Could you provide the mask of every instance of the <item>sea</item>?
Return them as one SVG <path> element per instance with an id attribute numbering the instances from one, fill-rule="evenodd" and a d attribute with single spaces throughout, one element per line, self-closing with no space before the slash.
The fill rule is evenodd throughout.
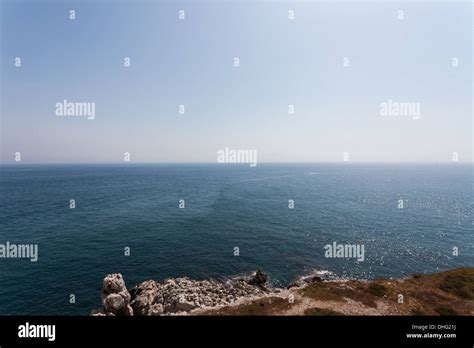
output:
<path id="1" fill-rule="evenodd" d="M 368 279 L 405 277 L 415 273 L 429 273 L 474 266 L 473 201 L 472 164 L 259 164 L 254 168 L 241 164 L 124 164 L 111 165 L 1 165 L 0 243 L 33 244 L 38 245 L 38 259 L 35 263 L 26 258 L 0 258 L 0 315 L 88 315 L 101 305 L 100 293 L 104 275 L 121 272 L 128 288 L 148 279 L 160 281 L 173 277 L 188 277 L 196 279 L 223 279 L 247 275 L 258 269 L 267 273 L 273 286 L 283 287 L 302 276 L 318 271 L 328 271 L 342 278 Z M 325 246 L 334 244 L 364 246 L 364 261 L 349 257 L 327 257 Z"/>

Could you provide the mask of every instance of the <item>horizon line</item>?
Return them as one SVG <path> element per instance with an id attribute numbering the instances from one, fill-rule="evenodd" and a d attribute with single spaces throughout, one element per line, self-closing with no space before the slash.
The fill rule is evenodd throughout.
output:
<path id="1" fill-rule="evenodd" d="M 228 163 L 206 162 L 123 162 L 125 161 L 117 162 L 23 162 L 25 161 L 17 162 L 0 162 L 0 166 L 27 165 L 127 165 L 125 166 L 134 165 L 213 165 L 222 166 L 227 165 L 248 166 L 250 163 Z M 300 161 L 302 162 L 258 162 L 256 168 L 258 165 L 279 164 L 291 164 L 295 165 L 300 164 L 343 164 L 348 165 L 352 164 L 393 165 L 405 165 L 407 164 L 418 165 L 473 165 L 474 161 L 460 161 L 456 162 L 452 161 L 438 162 L 418 162 L 412 161 L 388 162 L 366 161 L 322 161 L 306 162 Z"/>

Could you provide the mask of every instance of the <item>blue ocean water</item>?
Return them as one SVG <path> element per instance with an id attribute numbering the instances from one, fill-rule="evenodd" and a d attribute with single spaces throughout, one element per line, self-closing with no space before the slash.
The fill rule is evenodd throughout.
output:
<path id="1" fill-rule="evenodd" d="M 340 164 L 258 165 L 255 169 L 242 165 L 197 165 L 69 165 L 1 166 L 0 243 L 38 243 L 40 259 L 35 263 L 25 259 L 0 259 L 0 314 L 36 314 L 87 315 L 100 305 L 100 291 L 103 277 L 108 273 L 121 271 L 129 287 L 147 279 L 163 280 L 168 277 L 217 278 L 246 274 L 259 268 L 268 273 L 274 285 L 281 286 L 315 269 L 329 270 L 341 276 L 359 278 L 397 277 L 474 265 L 472 205 L 472 165 L 386 165 Z M 365 244 L 365 260 L 325 258 L 324 245 L 334 243 Z M 69 304 L 69 294 L 76 294 L 76 304 Z M 76 200 L 76 209 L 69 209 L 69 199 Z M 185 209 L 178 209 L 179 199 L 185 199 Z M 294 209 L 287 208 L 290 198 L 296 203 Z M 124 256 L 124 247 L 130 247 L 131 256 Z M 451 255 L 454 246 L 459 248 L 459 256 Z M 398 209 L 398 199 L 404 200 L 404 209 Z M 234 247 L 239 247 L 240 256 L 234 256 Z"/>

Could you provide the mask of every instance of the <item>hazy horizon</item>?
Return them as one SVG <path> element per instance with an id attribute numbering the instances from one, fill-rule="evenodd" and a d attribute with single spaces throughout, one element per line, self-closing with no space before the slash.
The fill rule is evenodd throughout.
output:
<path id="1" fill-rule="evenodd" d="M 316 162 L 317 161 L 309 162 L 261 162 L 259 161 L 257 166 L 262 165 L 296 165 L 300 164 L 335 165 L 339 164 L 344 166 L 357 165 L 438 165 L 465 166 L 470 166 L 474 165 L 474 162 L 392 162 L 370 161 L 350 161 L 346 162 L 342 161 L 322 162 L 324 161 Z M 222 166 L 222 163 L 212 162 L 152 162 L 71 162 L 27 162 L 24 161 L 20 162 L 12 162 L 0 163 L 0 166 L 7 166 L 50 165 L 121 165 L 125 166 L 142 165 L 211 165 Z M 248 166 L 248 163 L 226 163 L 225 166 Z"/>

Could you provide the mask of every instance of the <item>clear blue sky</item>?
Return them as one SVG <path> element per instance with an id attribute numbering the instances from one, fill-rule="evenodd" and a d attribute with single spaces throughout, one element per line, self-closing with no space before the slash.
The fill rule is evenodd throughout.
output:
<path id="1" fill-rule="evenodd" d="M 472 4 L 468 1 L 404 2 L 211 1 L 39 1 L 1 0 L 2 69 L 1 155 L 3 164 L 13 162 L 15 152 L 21 152 L 23 163 L 99 163 L 122 162 L 124 152 L 131 152 L 133 162 L 216 162 L 216 151 L 228 147 L 236 149 L 258 149 L 258 162 L 324 162 L 341 161 L 343 152 L 348 151 L 353 162 L 450 162 L 454 151 L 462 162 L 472 162 Z M 96 119 L 55 116 L 55 104 L 63 99 L 96 103 Z M 400 102 L 419 102 L 421 114 L 418 120 L 406 116 L 384 117 L 380 115 L 380 103 L 390 100 Z M 123 67 L 123 57 L 131 57 L 131 68 Z M 22 57 L 21 69 L 14 66 L 14 57 Z M 186 10 L 186 20 L 178 20 L 179 9 Z M 70 8 L 77 12 L 73 22 L 68 18 Z M 288 10 L 295 10 L 295 20 L 288 20 Z M 233 68 L 233 59 L 240 57 L 240 68 Z M 288 115 L 289 104 L 295 105 L 295 115 Z M 185 104 L 186 113 L 179 116 L 178 107 Z M 452 57 L 458 57 L 459 67 L 452 67 Z M 404 20 L 397 19 L 398 10 L 404 10 Z M 349 57 L 349 67 L 343 67 L 343 57 Z"/>

